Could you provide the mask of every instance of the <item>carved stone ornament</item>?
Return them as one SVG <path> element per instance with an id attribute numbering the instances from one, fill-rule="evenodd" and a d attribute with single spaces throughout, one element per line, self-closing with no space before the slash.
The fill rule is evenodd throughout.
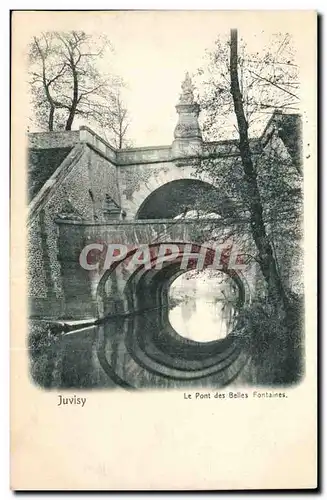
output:
<path id="1" fill-rule="evenodd" d="M 60 212 L 56 214 L 58 219 L 69 220 L 76 220 L 80 221 L 84 220 L 83 217 L 78 211 L 72 204 L 70 200 L 71 199 L 65 199 L 62 207 Z"/>
<path id="2" fill-rule="evenodd" d="M 182 90 L 179 101 L 179 104 L 194 104 L 194 87 L 192 83 L 191 77 L 190 77 L 188 72 L 187 72 L 184 80 L 181 86 Z"/>

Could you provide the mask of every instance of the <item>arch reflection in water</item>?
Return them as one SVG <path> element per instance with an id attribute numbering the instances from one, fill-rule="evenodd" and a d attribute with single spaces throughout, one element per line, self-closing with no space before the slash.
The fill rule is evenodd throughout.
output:
<path id="1" fill-rule="evenodd" d="M 117 321 L 109 321 L 99 328 L 98 359 L 104 371 L 118 385 L 125 388 L 167 388 L 200 387 L 210 386 L 219 387 L 225 386 L 235 380 L 247 362 L 247 356 L 243 350 L 242 342 L 231 334 L 225 338 L 209 342 L 201 343 L 187 339 L 177 334 L 168 321 L 168 309 L 137 314 Z"/>
<path id="2" fill-rule="evenodd" d="M 44 349 L 38 349 L 35 353 L 32 372 L 39 384 L 48 387 L 79 388 L 95 387 L 152 388 L 222 387 L 236 380 L 248 361 L 248 356 L 244 347 L 244 339 L 237 335 L 233 325 L 236 320 L 236 311 L 243 305 L 245 295 L 242 291 L 241 281 L 223 274 L 211 275 L 212 280 L 206 277 L 204 286 L 201 279 L 196 285 L 201 291 L 200 295 L 211 304 L 214 329 L 214 336 L 209 338 L 208 317 L 203 315 L 202 303 L 198 304 L 196 292 L 180 312 L 184 323 L 192 313 L 200 312 L 198 321 L 197 338 L 190 338 L 189 331 L 183 336 L 180 331 L 175 329 L 169 316 L 171 312 L 167 296 L 169 284 L 161 277 L 174 277 L 175 267 L 161 270 L 158 274 L 150 275 L 150 271 L 143 273 L 142 277 L 152 276 L 153 282 L 139 280 L 137 292 L 145 309 L 129 313 L 112 315 L 98 322 L 96 326 L 55 336 Z M 158 295 L 161 300 L 151 302 L 145 299 L 153 296 L 155 280 L 158 276 L 165 286 Z M 187 289 L 194 288 L 194 282 L 190 281 L 182 290 L 181 300 Z M 178 293 L 175 299 L 175 306 L 178 306 Z M 205 331 L 205 335 L 198 337 L 198 333 Z"/>
<path id="3" fill-rule="evenodd" d="M 240 339 L 231 334 L 223 339 L 201 343 L 187 339 L 177 334 L 168 321 L 168 309 L 110 319 L 100 325 L 62 335 L 42 350 L 34 355 L 32 372 L 34 380 L 42 386 L 49 388 L 117 388 L 132 389 L 151 388 L 222 387 L 234 381 L 242 371 L 248 360 Z"/>
<path id="4" fill-rule="evenodd" d="M 238 295 L 235 283 L 229 276 L 221 272 L 207 269 L 201 272 L 195 270 L 189 271 L 177 278 L 172 284 L 169 291 L 169 321 L 178 334 L 186 338 L 199 342 L 208 342 L 225 338 L 232 330 L 234 325 L 237 312 L 236 305 L 238 299 Z"/>

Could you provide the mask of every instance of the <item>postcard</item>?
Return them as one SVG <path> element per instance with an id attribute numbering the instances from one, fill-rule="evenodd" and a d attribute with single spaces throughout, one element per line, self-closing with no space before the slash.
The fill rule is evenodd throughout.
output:
<path id="1" fill-rule="evenodd" d="M 11 488 L 15 490 L 236 490 L 317 489 L 317 327 L 316 323 L 317 61 L 317 14 L 313 11 L 45 11 L 12 11 L 11 278 Z"/>

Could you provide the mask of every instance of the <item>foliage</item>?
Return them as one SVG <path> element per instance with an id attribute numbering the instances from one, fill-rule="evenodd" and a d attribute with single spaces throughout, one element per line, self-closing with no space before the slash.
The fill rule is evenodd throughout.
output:
<path id="1" fill-rule="evenodd" d="M 29 325 L 28 347 L 30 356 L 30 371 L 33 381 L 42 387 L 50 388 L 52 380 L 53 373 L 55 366 L 52 347 L 60 339 L 60 328 L 56 328 L 50 323 L 44 321 L 42 322 L 30 320 Z"/>
<path id="2" fill-rule="evenodd" d="M 251 357 L 251 366 L 253 367 L 252 382 L 257 385 L 287 385 L 298 382 L 302 377 L 304 368 L 302 363 L 303 357 L 303 325 L 302 321 L 303 315 L 303 297 L 292 298 L 291 305 L 288 309 L 286 320 L 282 313 L 278 315 L 268 302 L 259 300 L 239 312 L 236 329 L 238 335 L 245 339 L 245 347 Z"/>
<path id="3" fill-rule="evenodd" d="M 117 149 L 128 148 L 134 146 L 131 140 L 127 138 L 127 134 L 130 122 L 128 111 L 122 99 L 120 89 L 118 89 L 111 93 L 111 103 L 110 108 L 105 109 L 101 119 L 99 119 L 106 139 L 111 144 Z"/>
<path id="4" fill-rule="evenodd" d="M 275 33 L 264 48 L 260 43 L 260 52 L 252 50 L 243 38 L 239 39 L 238 56 L 238 71 L 245 115 L 248 123 L 250 136 L 258 136 L 258 130 L 262 130 L 269 116 L 277 109 L 297 112 L 299 107 L 299 84 L 298 67 L 295 62 L 296 53 L 292 43 L 291 35 L 287 33 Z M 206 52 L 204 64 L 198 71 L 196 75 L 196 82 L 198 89 L 198 97 L 201 110 L 202 129 L 206 140 L 218 140 L 224 138 L 238 137 L 237 121 L 234 112 L 233 100 L 230 90 L 230 39 L 220 35 L 215 42 L 213 49 Z"/>
<path id="5" fill-rule="evenodd" d="M 204 110 L 203 117 L 204 136 L 208 140 L 224 139 L 226 130 L 230 136 L 231 127 L 227 125 L 233 123 L 236 140 L 226 143 L 227 150 L 219 157 L 210 154 L 197 168 L 198 175 L 210 177 L 219 193 L 219 198 L 223 203 L 215 209 L 226 221 L 226 228 L 224 232 L 214 229 L 214 220 L 212 224 L 212 239 L 220 239 L 219 243 L 230 237 L 242 251 L 248 262 L 261 262 L 265 254 L 258 246 L 263 237 L 266 246 L 271 248 L 272 256 L 285 288 L 289 285 L 290 279 L 300 270 L 297 288 L 301 291 L 301 273 L 300 266 L 302 255 L 300 242 L 302 235 L 302 173 L 300 165 L 301 161 L 294 161 L 279 136 L 279 124 L 284 115 L 275 111 L 286 110 L 295 112 L 298 101 L 298 77 L 291 37 L 286 33 L 276 35 L 270 45 L 262 52 L 252 53 L 248 51 L 245 41 L 241 39 L 237 61 L 241 100 L 245 120 L 243 131 L 238 128 L 231 87 L 230 62 L 230 42 L 221 38 L 217 40 L 213 51 L 207 53 L 208 66 L 198 71 L 198 85 L 201 84 L 199 95 L 201 106 Z M 249 137 L 250 132 L 257 135 L 263 120 L 273 117 L 275 124 L 265 141 Z M 241 132 L 248 143 L 249 152 L 245 158 L 250 160 L 252 173 L 246 174 L 240 143 Z M 253 235 L 253 223 L 258 230 L 258 214 L 262 210 L 262 236 L 256 241 Z M 201 206 L 212 212 L 212 192 L 201 202 Z M 253 200 L 257 195 L 257 208 L 253 209 Z M 290 134 L 294 134 L 296 130 L 289 130 Z M 274 117 L 270 114 L 274 108 Z"/>

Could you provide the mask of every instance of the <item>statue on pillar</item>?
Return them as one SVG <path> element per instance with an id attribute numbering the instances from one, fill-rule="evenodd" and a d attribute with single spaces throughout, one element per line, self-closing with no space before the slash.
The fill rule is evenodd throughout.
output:
<path id="1" fill-rule="evenodd" d="M 202 136 L 198 121 L 200 109 L 199 105 L 194 101 L 194 86 L 188 71 L 181 86 L 182 89 L 176 109 L 178 114 L 178 121 L 174 131 L 174 140 L 172 146 L 172 153 L 175 158 L 194 156 L 201 154 L 202 148 Z"/>
<path id="2" fill-rule="evenodd" d="M 187 72 L 184 80 L 181 86 L 182 90 L 179 101 L 179 104 L 194 104 L 194 87 L 188 72 Z"/>

